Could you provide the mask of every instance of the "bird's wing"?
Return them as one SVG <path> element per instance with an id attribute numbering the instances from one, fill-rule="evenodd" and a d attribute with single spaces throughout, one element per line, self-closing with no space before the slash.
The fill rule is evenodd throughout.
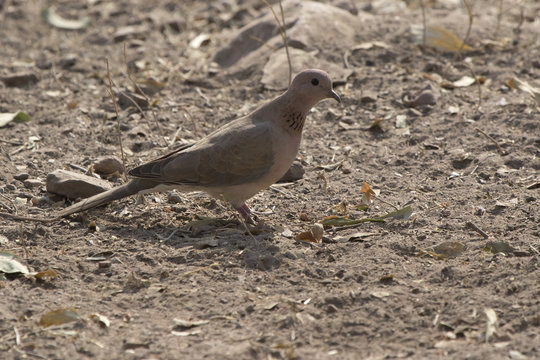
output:
<path id="1" fill-rule="evenodd" d="M 135 168 L 129 174 L 135 177 L 149 179 L 169 184 L 180 184 L 208 187 L 215 187 L 244 184 L 254 181 L 266 174 L 270 169 L 274 160 L 274 153 L 270 123 L 254 123 L 250 121 L 236 121 L 230 126 L 226 126 L 209 135 L 192 146 Z"/>

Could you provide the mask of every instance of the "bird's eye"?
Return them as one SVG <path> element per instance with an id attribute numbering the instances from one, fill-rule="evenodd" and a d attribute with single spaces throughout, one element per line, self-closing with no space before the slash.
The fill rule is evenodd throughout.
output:
<path id="1" fill-rule="evenodd" d="M 311 81 L 312 85 L 317 86 L 319 84 L 319 80 L 317 78 L 313 78 Z"/>

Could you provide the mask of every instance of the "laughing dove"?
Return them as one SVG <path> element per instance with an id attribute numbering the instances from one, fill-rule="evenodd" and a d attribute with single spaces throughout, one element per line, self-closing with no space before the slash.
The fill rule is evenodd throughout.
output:
<path id="1" fill-rule="evenodd" d="M 63 217 L 117 200 L 131 195 L 150 193 L 175 189 L 182 191 L 203 191 L 215 198 L 227 201 L 239 212 L 248 223 L 253 224 L 252 213 L 245 201 L 277 181 L 285 174 L 297 156 L 306 115 L 315 104 L 324 99 L 331 98 L 341 102 L 339 96 L 333 91 L 331 79 L 326 72 L 319 70 L 305 70 L 297 75 L 286 92 L 248 115 L 237 119 L 216 130 L 192 145 L 182 147 L 171 153 L 133 169 L 128 173 L 134 178 L 125 184 L 83 200 L 60 211 L 58 217 Z"/>

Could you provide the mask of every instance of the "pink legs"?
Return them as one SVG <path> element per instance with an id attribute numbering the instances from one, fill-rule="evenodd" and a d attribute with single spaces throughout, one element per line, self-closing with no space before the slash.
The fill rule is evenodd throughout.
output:
<path id="1" fill-rule="evenodd" d="M 242 206 L 236 208 L 236 209 L 242 216 L 247 224 L 254 225 L 255 225 L 255 223 L 253 219 L 254 218 L 257 222 L 258 218 L 257 217 L 248 206 L 245 202 Z M 253 218 L 252 217 L 253 214 Z"/>

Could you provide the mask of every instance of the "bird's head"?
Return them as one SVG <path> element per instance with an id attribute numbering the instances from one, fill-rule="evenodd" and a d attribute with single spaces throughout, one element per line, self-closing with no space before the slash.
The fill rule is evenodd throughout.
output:
<path id="1" fill-rule="evenodd" d="M 300 101 L 310 108 L 320 101 L 327 98 L 332 98 L 341 103 L 341 99 L 333 89 L 332 81 L 327 73 L 321 70 L 313 69 L 305 70 L 296 75 L 291 84 L 288 91 L 294 94 L 298 101 Z"/>

